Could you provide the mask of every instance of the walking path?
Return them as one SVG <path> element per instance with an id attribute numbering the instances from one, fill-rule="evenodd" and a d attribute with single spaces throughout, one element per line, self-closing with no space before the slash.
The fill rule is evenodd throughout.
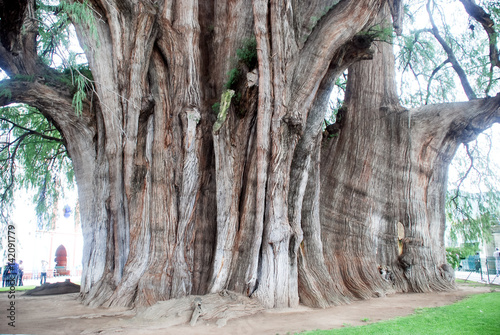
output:
<path id="1" fill-rule="evenodd" d="M 500 285 L 500 276 L 498 276 L 490 274 L 476 272 L 460 271 L 455 271 L 455 275 L 456 279 L 460 279 L 469 281 L 478 282 L 486 284 L 489 284 Z"/>

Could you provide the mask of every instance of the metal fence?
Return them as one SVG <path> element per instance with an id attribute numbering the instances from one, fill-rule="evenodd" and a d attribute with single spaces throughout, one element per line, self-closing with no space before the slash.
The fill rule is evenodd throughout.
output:
<path id="1" fill-rule="evenodd" d="M 487 274 L 496 275 L 496 261 L 495 257 L 489 256 L 485 258 L 481 258 L 476 255 L 474 255 L 462 260 L 461 259 L 459 270 L 472 272 L 483 273 Z"/>

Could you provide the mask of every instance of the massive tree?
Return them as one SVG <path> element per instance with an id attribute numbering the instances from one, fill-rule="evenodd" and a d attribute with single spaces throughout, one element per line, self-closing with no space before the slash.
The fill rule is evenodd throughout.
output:
<path id="1" fill-rule="evenodd" d="M 72 161 L 78 186 L 84 245 L 81 296 L 83 303 L 104 306 L 150 305 L 159 300 L 230 290 L 259 299 L 267 307 L 296 306 L 299 302 L 322 307 L 394 292 L 418 292 L 453 289 L 454 280 L 444 256 L 444 202 L 448 165 L 458 145 L 500 120 L 500 96 L 459 103 L 437 104 L 409 110 L 400 105 L 395 85 L 394 56 L 386 28 L 402 29 L 402 1 L 365 0 L 321 1 L 135 1 L 93 0 L 64 2 L 89 62 L 93 89 L 74 103 L 75 88 L 66 83 L 67 74 L 53 70 L 41 61 L 36 42 L 39 33 L 35 0 L 0 2 L 0 67 L 11 78 L 2 82 L 1 106 L 18 101 L 35 107 L 58 129 Z M 322 127 L 332 85 L 348 67 L 349 71 L 345 102 L 334 127 L 324 133 Z"/>

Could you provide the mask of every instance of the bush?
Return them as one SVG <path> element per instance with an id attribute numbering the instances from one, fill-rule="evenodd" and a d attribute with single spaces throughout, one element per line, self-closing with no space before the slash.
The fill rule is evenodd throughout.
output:
<path id="1" fill-rule="evenodd" d="M 465 246 L 459 247 L 450 247 L 446 248 L 446 258 L 448 263 L 455 269 L 457 269 L 460 264 L 461 259 L 466 259 L 468 256 L 473 255 L 479 250 L 477 244 L 466 244 Z"/>
<path id="2" fill-rule="evenodd" d="M 239 60 L 246 64 L 250 70 L 251 70 L 256 67 L 257 63 L 257 43 L 255 37 L 251 38 L 248 38 L 243 41 L 243 46 L 241 49 L 237 49 L 236 53 Z"/>

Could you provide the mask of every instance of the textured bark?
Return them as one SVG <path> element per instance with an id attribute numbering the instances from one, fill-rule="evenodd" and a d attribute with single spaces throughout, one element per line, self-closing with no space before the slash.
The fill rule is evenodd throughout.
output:
<path id="1" fill-rule="evenodd" d="M 453 288 L 444 260 L 443 239 L 446 168 L 459 142 L 466 141 L 499 118 L 498 98 L 408 110 L 399 106 L 395 88 L 392 50 L 386 42 L 372 46 L 373 35 L 360 34 L 389 13 L 386 1 L 254 1 L 250 4 L 245 1 L 89 1 L 97 18 L 95 28 L 77 22 L 76 30 L 86 50 L 95 83 L 94 99 L 87 101 L 79 118 L 71 109 L 71 92 L 54 81 L 28 82 L 17 79 L 1 83 L 10 89 L 13 95 L 0 97 L 0 103 L 26 102 L 40 109 L 60 129 L 74 164 L 79 191 L 84 247 L 81 299 L 86 304 L 105 306 L 149 305 L 161 300 L 230 290 L 256 298 L 266 307 L 296 306 L 299 302 L 320 307 L 383 295 L 388 292 L 441 290 Z M 348 92 L 337 136 L 332 139 L 322 133 L 323 117 L 333 82 L 349 66 Z M 51 73 L 49 68 L 23 66 L 1 36 L 0 65 L 9 75 Z M 256 41 L 257 65 L 253 68 L 238 59 L 236 51 L 252 36 Z M 21 43 L 20 51 L 25 65 L 38 63 L 32 45 Z M 231 100 L 226 91 L 230 69 L 238 69 L 241 75 L 229 86 L 235 93 Z M 399 256 L 398 221 L 404 226 L 403 253 Z M 26 19 L 31 1 L 14 10 Z M 388 281 L 379 274 L 379 266 L 390 269 L 392 276 Z M 393 1 L 392 15 L 399 18 L 400 1 Z M 15 28 L 12 32 L 20 42 L 26 31 Z M 221 104 L 217 116 L 212 108 L 217 101 Z"/>
<path id="2" fill-rule="evenodd" d="M 443 104 L 408 110 L 399 106 L 394 83 L 394 63 L 390 44 L 382 43 L 375 48 L 376 52 L 372 61 L 362 61 L 349 68 L 349 77 L 345 103 L 342 109 L 340 134 L 335 138 L 323 140 L 321 171 L 321 213 L 322 235 L 326 262 L 334 281 L 343 282 L 354 297 L 364 299 L 382 294 L 388 290 L 422 292 L 452 289 L 454 285 L 452 269 L 446 264 L 444 249 L 445 214 L 444 205 L 447 180 L 447 170 L 458 144 L 472 139 L 493 122 L 499 122 L 499 97 L 466 103 Z M 404 236 L 399 242 L 398 223 L 404 227 Z M 384 279 L 379 275 L 380 269 L 388 273 Z M 402 253 L 399 252 L 398 243 L 402 243 Z"/>

